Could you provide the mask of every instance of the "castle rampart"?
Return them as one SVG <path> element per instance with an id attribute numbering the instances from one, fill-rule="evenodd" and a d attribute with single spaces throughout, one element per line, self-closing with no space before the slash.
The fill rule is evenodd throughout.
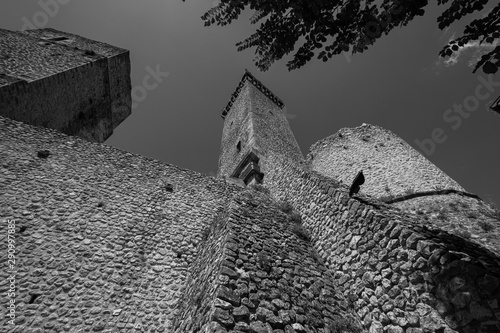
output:
<path id="1" fill-rule="evenodd" d="M 217 216 L 237 187 L 220 180 L 101 144 L 94 143 L 49 129 L 32 126 L 0 117 L 0 189 L 0 229 L 7 230 L 7 220 L 15 221 L 16 262 L 16 311 L 15 326 L 8 324 L 9 316 L 4 316 L 0 321 L 0 327 L 28 332 L 40 329 L 53 332 L 86 329 L 97 331 L 106 328 L 130 330 L 156 329 L 165 333 L 175 315 L 175 308 L 187 279 L 190 265 L 194 262 L 203 231 Z M 47 150 L 51 153 L 46 159 L 36 156 L 39 150 Z M 5 280 L 8 276 L 6 266 L 0 270 L 0 276 Z M 0 252 L 6 254 L 7 241 L 0 244 Z M 7 314 L 6 303 L 1 303 L 0 309 Z M 58 316 L 44 314 L 54 313 L 52 309 L 57 309 Z"/>
<path id="2" fill-rule="evenodd" d="M 333 273 L 340 292 L 347 298 L 363 322 L 365 328 L 371 332 L 407 332 L 494 332 L 500 330 L 500 261 L 498 256 L 473 243 L 439 229 L 428 227 L 426 222 L 370 198 L 349 198 L 347 188 L 291 162 L 275 156 L 275 172 L 269 173 L 264 183 L 277 200 L 288 200 L 301 215 L 305 226 L 311 231 L 314 247 Z"/>
<path id="3" fill-rule="evenodd" d="M 306 164 L 282 110 L 283 102 L 246 71 L 222 115 L 225 120 L 217 179 L 60 132 L 72 133 L 89 140 L 102 141 L 125 116 L 130 108 L 129 53 L 73 35 L 46 29 L 20 33 L 0 30 L 0 42 L 14 49 L 0 48 L 0 109 L 12 118 L 23 117 L 38 127 L 0 116 L 0 229 L 14 228 L 15 250 L 15 273 L 7 271 L 8 260 L 4 260 L 0 275 L 6 282 L 10 273 L 15 275 L 15 297 L 0 303 L 0 310 L 9 314 L 0 318 L 0 327 L 12 332 L 106 331 L 240 333 L 362 333 L 495 333 L 500 331 L 500 218 L 499 214 L 463 188 L 391 132 L 369 125 L 344 130 L 313 145 Z M 352 177 L 363 168 L 366 180 L 359 193 L 348 194 Z M 28 51 L 32 67 L 19 56 L 23 50 Z M 0 247 L 4 254 L 13 243 L 3 242 Z M 7 305 L 15 302 L 14 318 Z"/>
<path id="4" fill-rule="evenodd" d="M 425 218 L 427 223 L 458 236 L 469 238 L 500 254 L 500 231 L 495 228 L 497 217 L 494 210 L 477 196 L 468 192 L 441 170 L 392 132 L 374 125 L 365 124 L 355 128 L 342 128 L 338 133 L 319 141 L 311 147 L 307 159 L 311 169 L 325 176 L 342 182 L 345 186 L 349 186 L 358 172 L 362 170 L 365 176 L 365 182 L 361 187 L 360 193 L 372 196 L 411 213 L 417 218 Z"/>
<path id="5" fill-rule="evenodd" d="M 353 329 L 361 326 L 343 298 L 339 296 L 333 282 L 333 278 L 312 248 L 304 231 L 298 231 L 300 224 L 294 220 L 290 212 L 283 212 L 267 194 L 254 190 L 250 188 L 234 196 L 225 212 L 212 228 L 206 242 L 201 244 L 200 252 L 181 305 L 182 313 L 177 316 L 176 332 L 303 332 L 319 332 L 334 328 Z M 211 263 L 208 267 L 205 262 Z M 213 270 L 215 264 L 217 269 Z"/>
<path id="6" fill-rule="evenodd" d="M 0 73 L 2 77 L 0 84 L 0 115 L 38 126 L 54 128 L 67 134 L 80 136 L 88 140 L 102 142 L 111 135 L 114 128 L 130 114 L 131 107 L 130 86 L 130 65 L 128 51 L 88 40 L 84 38 L 50 29 L 44 29 L 21 32 L 16 32 L 0 29 Z"/>

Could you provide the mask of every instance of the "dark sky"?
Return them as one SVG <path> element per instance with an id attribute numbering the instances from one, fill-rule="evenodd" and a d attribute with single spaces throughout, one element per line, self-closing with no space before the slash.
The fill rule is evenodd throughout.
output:
<path id="1" fill-rule="evenodd" d="M 452 36 L 461 34 L 465 20 L 444 31 L 437 29 L 436 17 L 445 7 L 428 6 L 426 14 L 378 41 L 369 51 L 349 58 L 340 55 L 325 63 L 317 60 L 296 71 L 288 72 L 283 61 L 278 62 L 267 72 L 261 73 L 253 64 L 253 51 L 236 52 L 235 44 L 249 35 L 255 27 L 248 23 L 251 12 L 245 12 L 239 20 L 227 27 L 204 27 L 200 16 L 217 2 L 210 0 L 50 0 L 33 1 L 3 0 L 0 6 L 0 27 L 19 31 L 27 21 L 37 27 L 51 27 L 128 49 L 131 53 L 133 87 L 141 86 L 149 67 L 169 74 L 142 100 L 137 100 L 132 115 L 119 126 L 106 144 L 204 173 L 216 173 L 223 122 L 220 114 L 246 68 L 285 102 L 292 129 L 305 156 L 310 145 L 344 127 L 354 127 L 366 123 L 379 125 L 393 131 L 418 150 L 416 140 L 430 139 L 435 128 L 441 128 L 446 138 L 445 142 L 436 144 L 434 151 L 424 155 L 469 191 L 500 207 L 500 181 L 497 173 L 500 168 L 500 115 L 489 111 L 487 106 L 500 95 L 500 75 L 491 78 L 497 86 L 484 87 L 488 77 L 481 72 L 473 74 L 470 63 L 484 47 L 469 44 L 454 62 L 445 63 L 437 56 L 440 50 Z M 453 111 L 454 105 L 465 105 L 471 110 L 469 118 L 464 118 Z M 454 116 L 454 120 L 445 121 L 444 116 Z"/>

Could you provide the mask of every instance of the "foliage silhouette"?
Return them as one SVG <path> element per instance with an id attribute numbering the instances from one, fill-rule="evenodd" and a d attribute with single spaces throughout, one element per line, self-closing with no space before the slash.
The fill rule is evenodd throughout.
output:
<path id="1" fill-rule="evenodd" d="M 254 63 L 262 71 L 266 71 L 275 62 L 296 49 L 292 59 L 287 64 L 289 71 L 302 67 L 315 56 L 319 59 L 326 61 L 343 52 L 361 53 L 383 35 L 387 35 L 392 29 L 406 25 L 416 17 L 424 15 L 429 0 L 283 0 L 221 0 L 201 17 L 207 27 L 214 24 L 222 26 L 230 24 L 248 7 L 255 12 L 250 19 L 251 24 L 261 24 L 252 35 L 235 45 L 241 51 L 256 46 Z M 448 43 L 438 54 L 443 57 L 448 57 L 469 43 L 490 44 L 497 43 L 500 38 L 500 2 L 486 16 L 472 21 L 464 30 L 464 34 Z M 490 0 L 438 0 L 438 5 L 449 5 L 438 18 L 438 28 L 444 29 L 466 16 L 484 9 Z M 481 67 L 486 74 L 495 74 L 500 64 L 500 44 L 491 51 L 483 55 L 472 72 Z"/>

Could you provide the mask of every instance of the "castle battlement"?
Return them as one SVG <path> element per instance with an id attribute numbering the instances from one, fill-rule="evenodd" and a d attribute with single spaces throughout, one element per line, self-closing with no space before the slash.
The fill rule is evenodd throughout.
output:
<path id="1" fill-rule="evenodd" d="M 243 88 L 245 84 L 245 82 L 249 81 L 267 97 L 275 103 L 279 108 L 283 108 L 284 104 L 282 100 L 280 99 L 267 88 L 247 70 L 245 68 L 245 72 L 242 77 L 235 91 L 231 96 L 230 100 L 222 112 L 222 118 L 226 118 L 225 117 L 232 107 L 237 97 Z"/>

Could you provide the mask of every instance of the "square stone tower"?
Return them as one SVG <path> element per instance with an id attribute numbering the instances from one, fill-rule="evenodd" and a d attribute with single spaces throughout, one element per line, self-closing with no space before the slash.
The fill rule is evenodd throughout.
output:
<path id="1" fill-rule="evenodd" d="M 256 182 L 261 183 L 267 171 L 272 165 L 272 161 L 269 160 L 271 153 L 285 156 L 298 162 L 303 160 L 303 156 L 283 111 L 284 103 L 251 74 L 248 70 L 246 70 L 229 102 L 223 110 L 224 125 L 219 162 L 218 176 L 239 178 L 247 184 Z"/>
<path id="2" fill-rule="evenodd" d="M 129 51 L 111 45 L 53 29 L 52 28 L 21 31 L 11 31 L 0 28 L 0 115 L 32 125 L 55 129 L 69 135 L 75 135 L 91 141 L 103 142 L 112 134 L 114 129 L 131 114 L 131 91 Z"/>

